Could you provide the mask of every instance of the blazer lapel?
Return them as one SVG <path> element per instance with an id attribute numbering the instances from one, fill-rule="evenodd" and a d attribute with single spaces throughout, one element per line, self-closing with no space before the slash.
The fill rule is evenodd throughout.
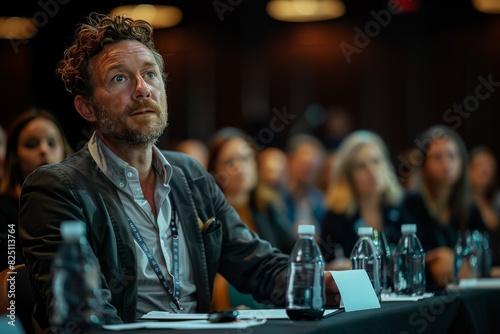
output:
<path id="1" fill-rule="evenodd" d="M 206 312 L 210 309 L 211 299 L 211 294 L 206 260 L 203 240 L 198 222 L 198 218 L 193 197 L 184 174 L 180 168 L 173 166 L 173 174 L 170 182 L 173 199 L 179 219 L 184 231 L 184 236 L 187 240 L 187 246 L 191 262 L 191 267 L 197 290 L 197 307 L 199 312 Z"/>

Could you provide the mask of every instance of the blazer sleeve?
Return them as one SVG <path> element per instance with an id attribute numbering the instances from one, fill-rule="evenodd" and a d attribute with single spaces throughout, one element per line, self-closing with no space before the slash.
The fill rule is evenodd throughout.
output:
<path id="1" fill-rule="evenodd" d="M 29 269 L 36 302 L 44 304 L 36 307 L 47 311 L 44 319 L 52 320 L 52 310 L 54 303 L 52 288 L 53 275 L 51 269 L 52 264 L 63 241 L 60 235 L 60 222 L 72 220 L 86 221 L 82 206 L 82 200 L 67 174 L 55 165 L 50 165 L 41 167 L 28 176 L 23 186 L 20 202 L 20 236 L 27 265 Z M 110 304 L 111 294 L 107 286 L 104 276 L 100 273 L 103 301 L 103 310 L 106 323 L 118 323 L 123 321 L 118 317 L 115 307 Z M 90 256 L 94 257 L 96 263 L 100 263 L 92 252 Z M 42 328 L 47 327 L 50 323 L 40 324 Z"/>
<path id="2" fill-rule="evenodd" d="M 219 264 L 219 272 L 237 289 L 243 293 L 251 293 L 256 300 L 260 302 L 278 305 L 284 305 L 288 270 L 288 264 L 289 256 L 282 253 L 268 242 L 261 239 L 254 233 L 250 231 L 233 208 L 227 203 L 224 195 L 211 176 L 207 173 L 208 188 L 211 189 L 211 200 L 215 214 L 222 224 L 222 232 L 221 252 Z"/>

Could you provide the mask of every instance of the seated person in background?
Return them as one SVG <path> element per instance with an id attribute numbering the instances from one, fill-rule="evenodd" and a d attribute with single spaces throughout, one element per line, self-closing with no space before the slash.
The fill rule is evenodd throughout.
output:
<path id="1" fill-rule="evenodd" d="M 11 266 L 25 263 L 19 236 L 19 199 L 22 185 L 26 177 L 37 168 L 46 164 L 58 163 L 71 154 L 72 152 L 59 123 L 53 115 L 47 111 L 40 109 L 32 108 L 22 113 L 14 119 L 8 130 L 8 143 L 6 153 L 5 175 L 0 184 L 0 246 L 0 270 L 10 270 Z M 17 287 L 14 300 L 17 306 L 16 312 L 27 334 L 33 333 L 31 318 L 32 309 L 34 301 L 31 289 L 23 287 L 29 286 L 28 275 L 23 276 L 21 269 L 16 276 Z M 8 252 L 12 243 L 11 234 L 14 230 L 15 250 L 14 256 Z M 33 224 L 38 222 L 36 218 Z"/>
<path id="2" fill-rule="evenodd" d="M 382 139 L 375 133 L 368 131 L 355 131 L 345 138 L 337 151 L 331 175 L 331 182 L 325 199 L 327 210 L 322 226 L 321 241 L 323 248 L 324 256 L 329 268 L 339 270 L 350 268 L 349 257 L 358 238 L 357 229 L 362 226 L 368 226 L 380 232 L 384 232 L 389 243 L 396 244 L 399 238 L 399 228 L 402 216 L 400 212 L 400 206 L 404 191 L 398 182 L 386 147 Z M 330 247 L 331 243 L 342 246 L 334 252 L 335 248 Z"/>
<path id="3" fill-rule="evenodd" d="M 485 227 L 477 206 L 473 203 L 469 180 L 467 174 L 468 155 L 464 143 L 458 134 L 451 129 L 443 125 L 436 125 L 431 127 L 418 137 L 416 141 L 421 153 L 422 164 L 416 171 L 415 183 L 405 197 L 404 204 L 405 222 L 417 224 L 417 233 L 426 254 L 427 285 L 429 289 L 439 289 L 452 282 L 454 257 L 453 250 L 457 241 L 457 232 L 464 229 L 485 231 Z"/>
<path id="4" fill-rule="evenodd" d="M 298 225 L 305 224 L 315 225 L 317 234 L 319 234 L 325 211 L 323 194 L 317 185 L 321 169 L 323 165 L 325 157 L 325 150 L 323 144 L 313 136 L 305 134 L 301 134 L 291 137 L 287 144 L 288 170 L 288 177 L 281 195 L 285 203 L 288 219 L 292 225 L 291 227 L 292 231 L 297 232 Z"/>
<path id="5" fill-rule="evenodd" d="M 492 252 L 492 264 L 494 268 L 492 275 L 500 276 L 500 223 L 499 218 L 500 210 L 495 200 L 498 194 L 496 190 L 495 185 L 497 170 L 497 161 L 492 150 L 484 146 L 478 146 L 470 151 L 469 176 L 471 183 L 473 197 L 489 233 L 490 245 Z"/>
<path id="6" fill-rule="evenodd" d="M 296 240 L 290 228 L 283 210 L 279 205 L 279 199 L 277 193 L 266 187 L 260 186 L 258 182 L 259 176 L 257 169 L 256 154 L 256 146 L 244 132 L 236 128 L 228 127 L 220 130 L 213 135 L 209 148 L 208 171 L 214 176 L 215 180 L 223 192 L 228 203 L 235 209 L 239 216 L 252 232 L 256 233 L 263 239 L 271 243 L 275 247 L 288 254 L 291 252 Z"/>
<path id="7" fill-rule="evenodd" d="M 58 163 L 71 154 L 72 150 L 57 119 L 47 110 L 32 108 L 22 113 L 14 119 L 8 131 L 9 140 L 7 145 L 5 171 L 4 177 L 0 183 L 0 223 L 2 234 L 6 236 L 9 224 L 15 225 L 16 235 L 16 264 L 24 263 L 18 232 L 19 199 L 22 185 L 26 177 L 38 167 L 47 164 Z M 7 243 L 5 243 L 5 250 L 2 246 L 0 270 L 7 269 Z M 3 239 L 0 244 L 4 245 Z"/>
<path id="8" fill-rule="evenodd" d="M 279 209 L 277 194 L 268 188 L 258 185 L 258 177 L 255 146 L 241 130 L 234 128 L 223 128 L 214 135 L 210 144 L 208 170 L 214 177 L 225 196 L 227 201 L 236 211 L 242 220 L 252 232 L 257 233 L 261 238 L 270 242 L 272 246 L 277 248 L 286 253 L 290 253 L 295 243 L 295 238 L 290 228 L 283 211 Z M 264 306 L 256 302 L 251 295 L 240 293 L 221 276 L 217 274 L 214 285 L 214 294 L 212 306 L 215 310 L 235 308 L 263 308 Z"/>
<path id="9" fill-rule="evenodd" d="M 73 94 L 75 108 L 83 118 L 93 124 L 95 131 L 86 146 L 59 164 L 40 167 L 25 180 L 21 196 L 20 223 L 23 249 L 34 287 L 36 306 L 33 317 L 39 331 L 49 329 L 53 318 L 52 263 L 61 244 L 60 222 L 75 220 L 85 222 L 92 257 L 99 263 L 103 302 L 104 323 L 132 322 L 150 311 L 206 312 L 210 310 L 214 277 L 218 271 L 239 290 L 252 294 L 255 299 L 278 305 L 284 305 L 289 257 L 251 233 L 232 207 L 228 205 L 222 193 L 210 174 L 191 157 L 177 152 L 161 152 L 154 144 L 167 126 L 167 102 L 163 58 L 153 45 L 153 29 L 147 22 L 118 16 L 112 17 L 92 12 L 86 24 L 80 25 L 75 34 L 75 41 L 66 51 L 57 69 L 68 91 Z M 326 296 L 329 303 L 339 302 L 338 290 L 331 274 L 325 273 Z M 168 288 L 162 284 L 139 244 L 148 247 L 167 280 Z M 215 224 L 213 229 L 201 231 L 209 220 Z M 173 258 L 172 246 L 177 244 L 179 257 Z M 142 239 L 132 234 L 131 225 L 136 227 Z M 178 233 L 178 243 L 172 243 L 172 233 Z"/>

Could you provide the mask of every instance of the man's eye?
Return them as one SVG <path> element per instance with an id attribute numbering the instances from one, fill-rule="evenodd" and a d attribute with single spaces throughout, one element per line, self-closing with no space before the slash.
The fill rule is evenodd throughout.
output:
<path id="1" fill-rule="evenodd" d="M 146 76 L 149 78 L 154 78 L 156 75 L 156 73 L 151 71 L 149 72 L 147 72 Z"/>
<path id="2" fill-rule="evenodd" d="M 118 75 L 114 77 L 114 81 L 119 83 L 125 81 L 125 77 L 121 75 Z"/>

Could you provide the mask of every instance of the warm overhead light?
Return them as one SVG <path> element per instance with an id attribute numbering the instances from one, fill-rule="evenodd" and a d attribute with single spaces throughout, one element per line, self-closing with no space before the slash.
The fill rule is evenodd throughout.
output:
<path id="1" fill-rule="evenodd" d="M 292 22 L 306 22 L 327 20 L 341 17 L 345 12 L 345 4 L 340 0 L 270 0 L 267 5 L 267 11 L 270 16 L 276 20 Z"/>
<path id="2" fill-rule="evenodd" d="M 32 38 L 37 32 L 37 28 L 34 23 L 32 19 L 19 17 L 0 17 L 0 39 L 15 39 L 19 40 L 28 39 Z"/>
<path id="3" fill-rule="evenodd" d="M 172 27 L 178 24 L 182 20 L 183 14 L 179 8 L 174 6 L 142 4 L 140 5 L 129 5 L 116 7 L 110 11 L 110 16 L 121 15 L 137 20 L 144 20 L 151 24 L 155 28 L 163 28 Z"/>
<path id="4" fill-rule="evenodd" d="M 493 14 L 500 14 L 500 1 L 496 0 L 472 0 L 472 4 L 476 10 L 477 10 L 484 13 Z"/>

